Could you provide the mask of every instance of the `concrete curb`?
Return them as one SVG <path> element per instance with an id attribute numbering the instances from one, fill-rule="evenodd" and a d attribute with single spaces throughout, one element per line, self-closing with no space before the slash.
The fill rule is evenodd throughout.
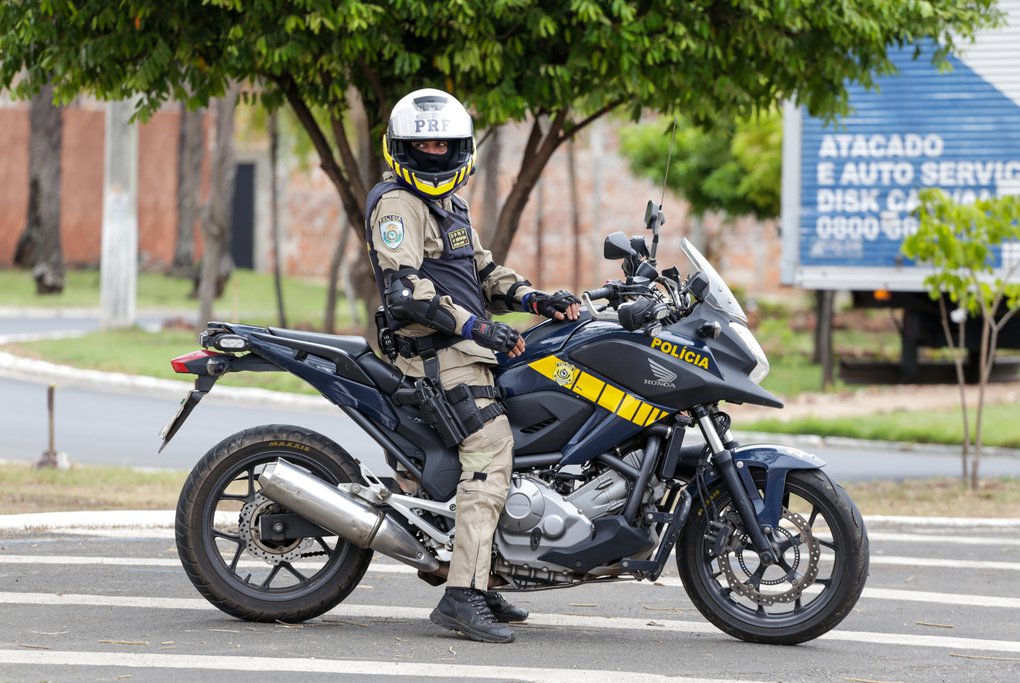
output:
<path id="1" fill-rule="evenodd" d="M 74 383 L 92 387 L 137 391 L 175 398 L 183 398 L 194 385 L 190 382 L 92 370 L 85 370 L 33 359 L 28 359 L 0 351 L 0 376 L 13 379 Z M 258 388 L 228 387 L 218 386 L 209 396 L 249 404 L 304 408 L 319 408 L 332 407 L 323 397 L 272 391 Z"/>
<path id="2" fill-rule="evenodd" d="M 35 513 L 12 515 L 0 515 L 0 530 L 17 531 L 67 529 L 135 529 L 140 530 L 174 528 L 175 510 L 112 510 L 108 511 L 82 511 Z M 864 516 L 865 522 L 870 525 L 889 524 L 920 527 L 985 528 L 1020 529 L 1020 519 L 883 516 Z"/>

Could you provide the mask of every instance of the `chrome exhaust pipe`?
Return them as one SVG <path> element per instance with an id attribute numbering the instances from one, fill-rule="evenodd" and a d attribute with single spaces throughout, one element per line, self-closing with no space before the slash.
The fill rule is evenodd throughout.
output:
<path id="1" fill-rule="evenodd" d="M 411 533 L 380 511 L 284 460 L 280 459 L 266 466 L 259 478 L 263 495 L 361 548 L 369 548 L 428 573 L 436 572 L 440 564 Z"/>

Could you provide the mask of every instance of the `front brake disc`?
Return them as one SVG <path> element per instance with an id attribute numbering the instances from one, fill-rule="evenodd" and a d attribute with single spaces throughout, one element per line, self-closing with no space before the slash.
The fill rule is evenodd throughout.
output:
<path id="1" fill-rule="evenodd" d="M 729 586 L 736 593 L 751 600 L 758 605 L 769 606 L 779 603 L 788 603 L 797 600 L 808 586 L 812 585 L 817 577 L 819 561 L 821 556 L 821 545 L 813 535 L 807 521 L 797 513 L 785 511 L 782 517 L 793 526 L 793 530 L 776 526 L 772 537 L 791 542 L 781 559 L 788 565 L 788 569 L 779 564 L 763 568 L 746 533 L 741 536 L 741 542 L 731 552 L 718 559 Z M 745 553 L 752 558 L 753 570 L 745 557 Z M 774 589 L 784 584 L 788 586 L 785 590 Z"/>

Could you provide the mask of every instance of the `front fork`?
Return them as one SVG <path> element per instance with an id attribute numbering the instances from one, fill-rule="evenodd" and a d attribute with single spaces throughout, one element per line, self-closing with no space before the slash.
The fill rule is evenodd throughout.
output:
<path id="1" fill-rule="evenodd" d="M 742 483 L 738 468 L 743 466 L 743 462 L 735 463 L 731 452 L 727 445 L 737 446 L 726 430 L 727 439 L 725 443 L 719 434 L 713 414 L 703 406 L 698 406 L 691 410 L 692 415 L 698 423 L 711 453 L 711 462 L 723 480 L 730 493 L 734 505 L 744 524 L 745 529 L 763 565 L 773 565 L 777 560 L 773 547 L 766 534 L 767 529 L 760 524 L 750 495 Z"/>

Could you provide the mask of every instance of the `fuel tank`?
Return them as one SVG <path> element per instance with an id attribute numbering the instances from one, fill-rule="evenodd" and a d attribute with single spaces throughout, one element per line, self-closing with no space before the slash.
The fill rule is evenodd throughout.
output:
<path id="1" fill-rule="evenodd" d="M 697 317 L 674 324 L 655 335 L 626 331 L 617 324 L 594 320 L 585 314 L 578 322 L 558 322 L 548 321 L 524 333 L 526 353 L 507 361 L 496 371 L 497 383 L 504 388 L 518 454 L 562 452 L 564 464 L 583 462 L 615 446 L 656 422 L 667 420 L 678 411 L 696 404 L 724 401 L 782 405 L 748 378 L 748 355 L 725 335 L 706 341 L 693 332 L 706 321 Z"/>

